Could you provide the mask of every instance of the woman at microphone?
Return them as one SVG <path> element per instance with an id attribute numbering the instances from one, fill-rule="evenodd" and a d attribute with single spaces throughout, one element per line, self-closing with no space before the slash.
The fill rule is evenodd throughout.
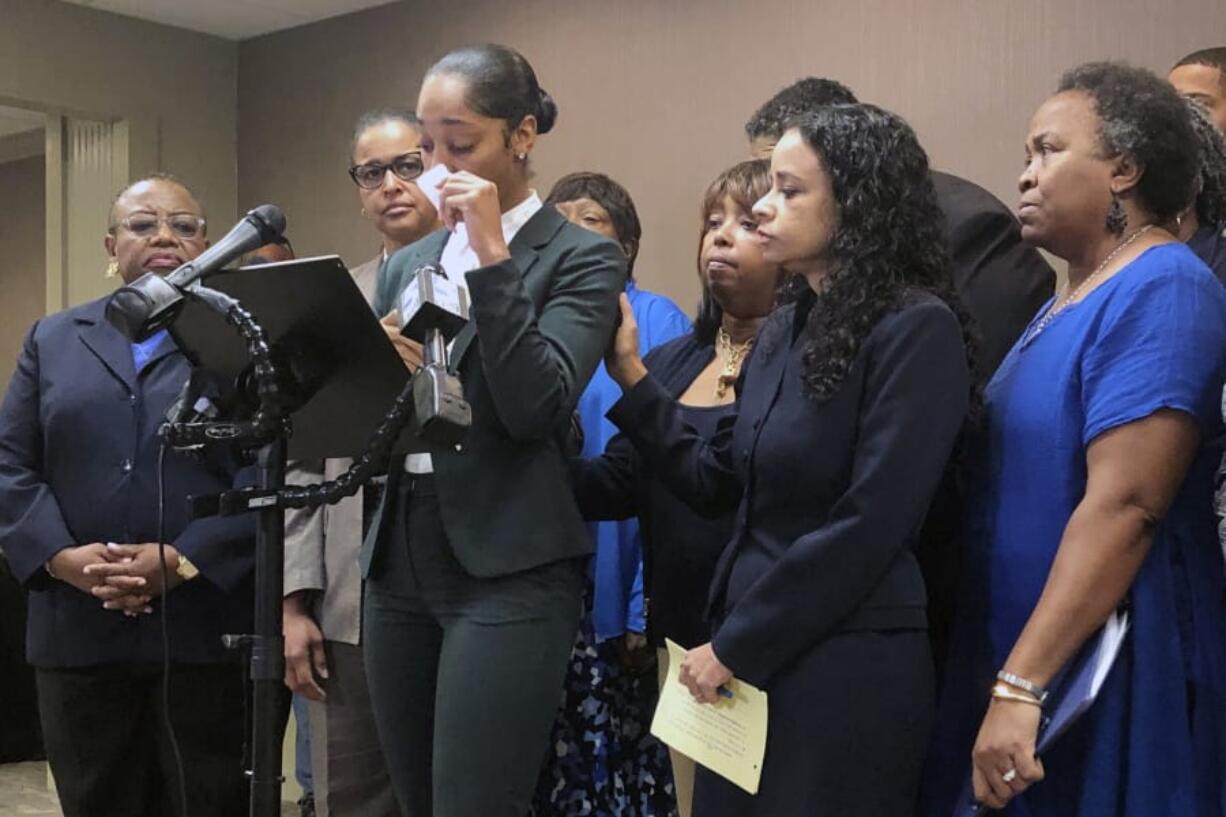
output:
<path id="1" fill-rule="evenodd" d="M 246 813 L 247 788 L 242 770 L 244 691 L 242 669 L 222 645 L 222 634 L 250 632 L 254 523 L 249 515 L 188 520 L 185 496 L 214 494 L 233 487 L 237 466 L 208 448 L 198 457 L 167 450 L 164 461 L 164 491 L 159 491 L 159 427 L 189 373 L 189 362 L 164 330 L 133 344 L 104 318 L 105 297 L 38 320 L 28 333 L 0 412 L 0 542 L 14 575 L 29 589 L 28 662 L 35 666 L 41 719 L 48 757 L 64 815 L 179 816 L 181 800 L 192 802 L 192 816 L 219 817 Z M 110 274 L 129 284 L 146 273 L 164 275 L 200 255 L 209 244 L 201 205 L 182 182 L 160 173 L 131 184 L 114 200 L 105 241 Z M 169 713 L 163 705 L 163 638 L 157 614 L 164 598 L 169 600 Z M 186 781 L 179 781 L 163 718 L 173 724 Z M 158 548 L 159 504 L 164 508 L 164 548 Z"/>
<path id="2" fill-rule="evenodd" d="M 438 264 L 453 283 L 468 290 L 471 321 L 457 337 L 449 354 L 472 410 L 472 424 L 463 443 L 392 461 L 386 495 L 363 550 L 367 674 L 381 741 L 402 811 L 415 817 L 519 817 L 527 811 L 560 694 L 566 661 L 580 621 L 584 566 L 592 545 L 571 494 L 564 448 L 575 406 L 611 335 L 626 274 L 626 255 L 616 243 L 566 221 L 554 208 L 545 208 L 530 184 L 529 158 L 538 136 L 551 130 L 558 110 L 523 55 L 503 46 L 486 45 L 452 50 L 428 70 L 417 101 L 424 157 L 451 172 L 436 185 L 444 228 L 391 256 L 374 302 L 380 315 L 391 311 L 419 267 Z M 410 369 L 420 364 L 419 349 L 396 338 Z"/>

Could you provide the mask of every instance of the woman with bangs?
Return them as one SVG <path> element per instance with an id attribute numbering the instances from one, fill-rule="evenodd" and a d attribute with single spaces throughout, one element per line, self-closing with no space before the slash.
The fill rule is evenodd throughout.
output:
<path id="1" fill-rule="evenodd" d="M 734 411 L 734 384 L 759 328 L 776 303 L 783 276 L 778 266 L 763 259 L 751 207 L 770 189 L 768 161 L 745 161 L 718 175 L 703 197 L 698 263 L 702 299 L 694 330 L 647 353 L 645 364 L 679 403 L 679 412 L 702 436 L 710 438 Z M 625 435 L 611 440 L 603 456 L 576 462 L 576 496 L 586 519 L 639 518 L 642 531 L 648 642 L 658 650 L 661 678 L 667 671 L 666 637 L 689 649 L 711 640 L 705 613 L 708 593 L 718 556 L 730 539 L 733 526 L 731 512 L 711 518 L 698 515 L 665 486 L 638 455 Z M 683 817 L 690 815 L 695 764 L 684 756 L 671 751 L 678 810 Z"/>

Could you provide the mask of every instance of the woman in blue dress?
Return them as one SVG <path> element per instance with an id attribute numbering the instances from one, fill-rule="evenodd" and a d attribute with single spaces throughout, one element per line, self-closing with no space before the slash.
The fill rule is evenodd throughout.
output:
<path id="1" fill-rule="evenodd" d="M 666 747 L 650 734 L 650 720 L 657 700 L 653 655 L 646 642 L 641 543 L 637 519 L 588 523 L 596 550 L 588 569 L 584 616 L 567 667 L 562 697 L 530 814 L 539 817 L 668 817 L 677 813 Z M 634 269 L 642 233 L 636 207 L 627 189 L 602 173 L 578 172 L 559 178 L 545 200 L 572 223 L 618 242 L 627 256 L 626 292 L 639 327 L 642 354 L 690 331 L 690 319 L 667 297 L 636 287 Z M 601 362 L 579 399 L 577 409 L 583 431 L 583 457 L 599 456 L 617 429 L 604 415 L 620 393 Z"/>
<path id="2" fill-rule="evenodd" d="M 1019 214 L 1025 239 L 1069 261 L 1069 284 L 1038 314 L 986 388 L 986 443 L 971 519 L 960 609 L 926 779 L 922 815 L 950 816 L 971 768 L 975 799 L 1015 817 L 1218 817 L 1226 812 L 1226 585 L 1211 509 L 1212 480 L 1221 425 L 1216 407 L 1226 369 L 1226 293 L 1203 263 L 1163 227 L 1191 200 L 1199 159 L 1187 108 L 1163 81 L 1143 70 L 1099 62 L 1072 70 L 1034 116 L 1027 141 Z M 1128 605 L 1132 625 L 1096 702 L 1040 759 L 1035 756 L 1044 690 L 1119 605 Z"/>

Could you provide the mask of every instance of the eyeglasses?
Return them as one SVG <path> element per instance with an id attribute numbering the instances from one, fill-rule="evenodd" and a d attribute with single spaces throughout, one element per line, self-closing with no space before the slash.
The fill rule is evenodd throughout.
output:
<path id="1" fill-rule="evenodd" d="M 377 189 L 383 184 L 388 170 L 401 180 L 410 182 L 421 176 L 424 170 L 420 152 L 413 152 L 396 157 L 390 164 L 374 161 L 349 168 L 349 175 L 359 187 L 369 190 Z"/>
<path id="2" fill-rule="evenodd" d="M 176 238 L 188 240 L 200 238 L 204 234 L 206 223 L 204 219 L 188 214 L 175 214 L 164 217 L 146 213 L 139 213 L 121 219 L 119 223 L 132 234 L 141 238 L 148 238 L 157 234 L 162 224 L 166 224 Z"/>

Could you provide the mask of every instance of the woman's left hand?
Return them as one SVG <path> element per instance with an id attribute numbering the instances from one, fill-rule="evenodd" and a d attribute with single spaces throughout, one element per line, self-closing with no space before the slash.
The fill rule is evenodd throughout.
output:
<path id="1" fill-rule="evenodd" d="M 466 226 L 468 240 L 482 266 L 489 266 L 509 259 L 510 255 L 502 230 L 502 214 L 497 186 L 492 182 L 465 171 L 458 171 L 445 178 L 440 185 L 439 213 L 447 229 L 454 231 L 456 224 L 463 222 Z"/>
<path id="2" fill-rule="evenodd" d="M 734 678 L 732 671 L 722 664 L 714 652 L 712 644 L 709 642 L 687 652 L 681 664 L 678 681 L 687 687 L 696 700 L 703 703 L 716 703 L 720 698 L 719 688 Z"/>
<path id="3" fill-rule="evenodd" d="M 1041 714 L 1041 708 L 1025 703 L 993 699 L 982 724 L 972 754 L 972 778 L 975 799 L 993 809 L 1001 809 L 1013 798 L 1044 777 L 1043 763 L 1036 757 L 1036 743 Z"/>

